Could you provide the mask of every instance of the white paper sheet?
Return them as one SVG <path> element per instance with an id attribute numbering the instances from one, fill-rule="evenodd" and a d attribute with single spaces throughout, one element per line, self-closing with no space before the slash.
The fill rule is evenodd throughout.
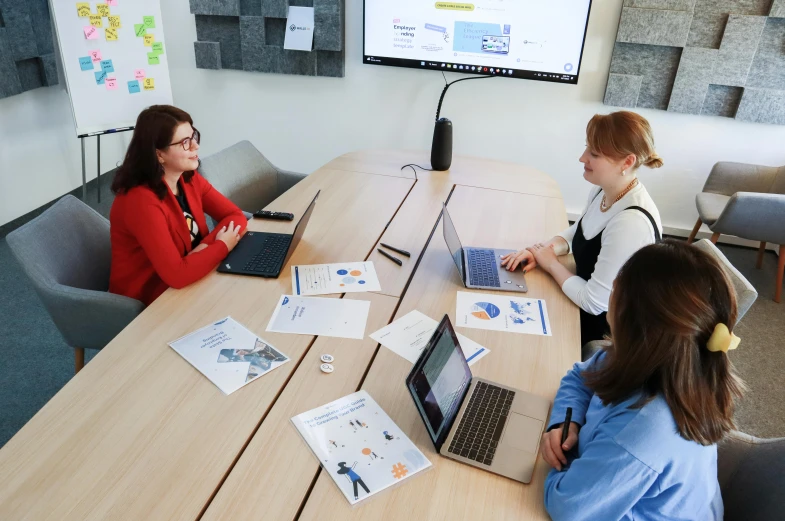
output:
<path id="1" fill-rule="evenodd" d="M 416 362 L 439 323 L 433 319 L 416 310 L 414 310 L 370 335 L 370 337 L 389 349 L 412 363 Z M 491 351 L 461 334 L 457 334 L 462 350 L 469 365 L 473 364 L 488 354 Z"/>
<path id="2" fill-rule="evenodd" d="M 286 32 L 284 44 L 284 49 L 307 51 L 311 51 L 312 47 L 314 27 L 314 7 L 305 7 L 291 6 L 288 10 L 288 14 L 286 26 Z"/>
<path id="3" fill-rule="evenodd" d="M 287 295 L 282 295 L 271 318 L 266 330 L 273 332 L 328 336 L 333 337 L 363 339 L 371 302 L 349 299 L 304 297 Z"/>
<path id="4" fill-rule="evenodd" d="M 169 343 L 172 348 L 215 384 L 223 392 L 228 395 L 250 382 L 289 361 L 289 358 L 230 317 L 226 318 Z"/>
<path id="5" fill-rule="evenodd" d="M 380 291 L 381 287 L 372 260 L 363 262 L 355 262 L 328 264 L 291 266 L 293 295 L 316 295 Z"/>
<path id="6" fill-rule="evenodd" d="M 552 336 L 545 300 L 526 298 L 510 295 L 501 295 L 458 291 L 457 295 L 456 310 L 456 326 L 472 328 L 547 336 Z"/>

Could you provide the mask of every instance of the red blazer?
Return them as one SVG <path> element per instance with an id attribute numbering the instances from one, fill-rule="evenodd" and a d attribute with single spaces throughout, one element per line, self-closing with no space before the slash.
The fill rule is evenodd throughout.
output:
<path id="1" fill-rule="evenodd" d="M 207 248 L 192 255 L 187 255 L 192 249 L 189 231 L 182 211 L 173 193 L 168 188 L 165 199 L 161 201 L 149 187 L 136 187 L 123 194 L 118 194 L 113 203 L 110 214 L 110 227 L 112 258 L 109 291 L 140 300 L 148 305 L 164 292 L 168 287 L 181 288 L 199 280 L 212 271 L 228 253 L 227 245 L 216 239 L 217 232 L 231 221 L 245 229 L 247 220 L 240 209 L 221 194 L 197 172 L 188 183 L 181 183 L 190 208 Z M 218 222 L 213 232 L 208 234 L 205 212 Z"/>

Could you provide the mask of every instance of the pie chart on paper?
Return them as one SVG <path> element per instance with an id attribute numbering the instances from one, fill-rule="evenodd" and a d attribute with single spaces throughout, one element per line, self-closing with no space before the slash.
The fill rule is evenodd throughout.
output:
<path id="1" fill-rule="evenodd" d="M 482 320 L 490 320 L 500 315 L 500 309 L 495 305 L 491 303 L 485 302 L 478 302 L 473 305 L 471 309 L 471 314 L 475 317 Z"/>

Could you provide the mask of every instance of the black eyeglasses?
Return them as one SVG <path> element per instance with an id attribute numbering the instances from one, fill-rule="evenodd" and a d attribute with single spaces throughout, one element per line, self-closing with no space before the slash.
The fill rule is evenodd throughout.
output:
<path id="1" fill-rule="evenodd" d="M 200 133 L 194 126 L 194 131 L 192 136 L 171 144 L 167 146 L 181 145 L 185 151 L 189 151 L 193 143 L 200 144 Z"/>

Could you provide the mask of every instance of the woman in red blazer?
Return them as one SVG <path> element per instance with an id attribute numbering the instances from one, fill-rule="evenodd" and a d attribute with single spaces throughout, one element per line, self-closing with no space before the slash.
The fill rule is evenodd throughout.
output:
<path id="1" fill-rule="evenodd" d="M 192 118 L 186 112 L 168 105 L 150 106 L 139 115 L 129 148 L 112 184 L 112 189 L 116 196 L 110 212 L 110 224 L 112 259 L 109 291 L 134 298 L 150 304 L 169 287 L 182 288 L 200 279 L 215 269 L 219 263 L 236 245 L 248 222 L 241 210 L 217 191 L 197 171 L 200 133 L 192 126 Z M 213 232 L 208 234 L 205 212 L 218 222 Z"/>

